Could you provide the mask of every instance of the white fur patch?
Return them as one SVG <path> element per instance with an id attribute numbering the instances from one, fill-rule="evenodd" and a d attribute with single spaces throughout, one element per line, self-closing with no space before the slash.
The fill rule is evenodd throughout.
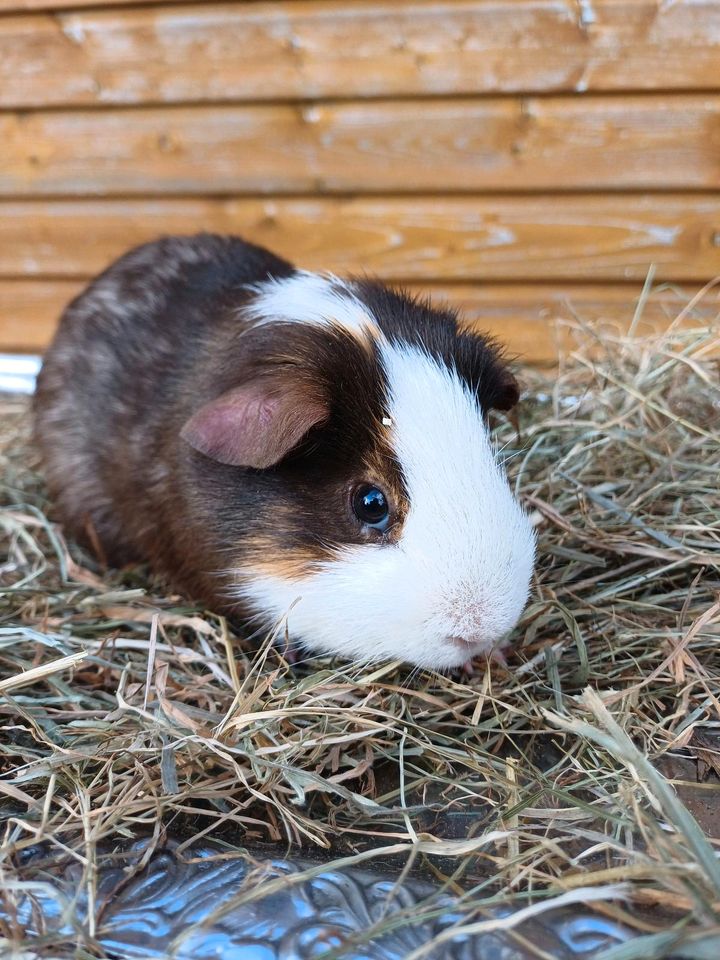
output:
<path id="1" fill-rule="evenodd" d="M 389 432 L 408 490 L 410 506 L 398 544 L 347 546 L 336 560 L 326 562 L 318 573 L 295 582 L 262 575 L 243 583 L 240 591 L 259 611 L 279 619 L 298 601 L 288 616 L 289 634 L 316 650 L 368 661 L 398 658 L 435 669 L 459 665 L 475 654 L 493 649 L 516 623 L 528 598 L 536 540 L 529 521 L 512 494 L 494 453 L 491 439 L 473 395 L 457 375 L 416 347 L 381 342 L 381 353 L 389 384 Z M 466 648 L 453 637 L 472 641 Z"/>
<path id="2" fill-rule="evenodd" d="M 257 324 L 272 322 L 297 322 L 324 325 L 336 324 L 357 335 L 364 334 L 376 327 L 365 306 L 356 296 L 350 284 L 334 276 L 317 274 L 305 271 L 299 271 L 289 277 L 265 281 L 253 286 L 257 296 L 247 307 L 243 308 L 244 314 Z"/>

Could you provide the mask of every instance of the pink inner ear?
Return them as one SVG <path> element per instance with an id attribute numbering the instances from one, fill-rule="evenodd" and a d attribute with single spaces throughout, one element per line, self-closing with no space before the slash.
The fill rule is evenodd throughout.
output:
<path id="1" fill-rule="evenodd" d="M 293 449 L 311 428 L 327 420 L 329 413 L 326 403 L 297 386 L 286 387 L 268 380 L 258 380 L 233 389 L 206 404 L 189 419 L 182 429 L 181 436 L 196 450 L 221 463 L 262 469 L 276 464 Z"/>

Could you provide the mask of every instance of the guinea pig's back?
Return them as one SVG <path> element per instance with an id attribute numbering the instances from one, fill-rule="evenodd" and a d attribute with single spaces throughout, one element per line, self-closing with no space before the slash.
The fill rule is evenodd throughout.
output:
<path id="1" fill-rule="evenodd" d="M 66 529 L 79 539 L 102 549 L 108 561 L 117 564 L 140 558 L 137 548 L 148 528 L 158 528 L 158 510 L 172 510 L 172 442 L 193 405 L 193 379 L 206 356 L 223 336 L 223 326 L 233 322 L 232 304 L 242 301 L 242 285 L 272 276 L 291 274 L 291 265 L 237 238 L 200 235 L 165 238 L 132 250 L 95 279 L 65 310 L 40 372 L 34 404 L 36 441 L 43 460 L 49 491 Z"/>

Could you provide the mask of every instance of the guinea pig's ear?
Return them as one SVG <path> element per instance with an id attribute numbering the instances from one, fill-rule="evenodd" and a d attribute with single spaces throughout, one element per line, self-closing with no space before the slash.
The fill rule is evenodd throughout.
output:
<path id="1" fill-rule="evenodd" d="M 196 450 L 221 463 L 262 469 L 275 465 L 298 444 L 311 428 L 326 421 L 329 415 L 327 403 L 301 384 L 280 382 L 270 377 L 260 377 L 227 392 L 200 408 L 186 423 L 181 431 L 181 436 Z"/>
<path id="2" fill-rule="evenodd" d="M 491 405 L 493 409 L 500 411 L 509 411 L 518 403 L 520 395 L 520 388 L 517 381 L 507 368 L 503 367 L 500 372 L 498 379 L 497 386 L 493 393 Z"/>

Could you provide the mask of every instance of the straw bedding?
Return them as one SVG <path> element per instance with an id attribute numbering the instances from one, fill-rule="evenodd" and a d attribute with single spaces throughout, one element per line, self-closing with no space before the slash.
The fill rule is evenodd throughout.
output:
<path id="1" fill-rule="evenodd" d="M 43 840 L 60 856 L 79 856 L 91 888 L 98 845 L 146 835 L 159 847 L 168 832 L 181 838 L 214 837 L 231 846 L 269 843 L 326 850 L 325 856 L 397 862 L 431 875 L 461 898 L 465 923 L 478 922 L 493 903 L 542 904 L 577 899 L 624 921 L 642 936 L 617 957 L 720 955 L 720 780 L 720 400 L 716 326 L 692 304 L 664 337 L 602 335 L 577 323 L 567 332 L 574 344 L 553 374 L 527 371 L 519 431 L 503 422 L 496 433 L 509 472 L 539 531 L 540 557 L 532 596 L 506 667 L 478 662 L 473 675 L 416 673 L 401 665 L 365 668 L 316 659 L 290 667 L 269 637 L 256 644 L 235 636 L 224 621 L 171 593 L 141 568 L 105 572 L 53 527 L 28 440 L 27 400 L 0 399 L 0 591 L 0 884 L 11 908 L 23 850 Z M 60 945 L 27 944 L 32 956 L 98 956 L 89 927 Z M 23 942 L 22 929 L 0 920 L 1 938 Z"/>

